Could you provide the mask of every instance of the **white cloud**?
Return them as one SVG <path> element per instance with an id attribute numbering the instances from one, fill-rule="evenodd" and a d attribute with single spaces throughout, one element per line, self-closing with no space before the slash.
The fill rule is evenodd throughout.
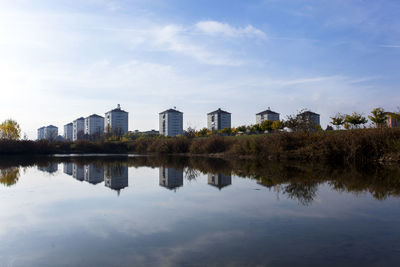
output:
<path id="1" fill-rule="evenodd" d="M 226 23 L 220 23 L 222 22 L 207 20 L 209 21 L 201 21 L 196 24 L 196 28 L 202 32 L 209 35 L 214 36 L 221 34 L 230 37 L 257 37 L 262 39 L 266 39 L 266 36 L 264 32 L 256 28 L 251 25 L 244 27 L 239 27 L 235 28 Z"/>

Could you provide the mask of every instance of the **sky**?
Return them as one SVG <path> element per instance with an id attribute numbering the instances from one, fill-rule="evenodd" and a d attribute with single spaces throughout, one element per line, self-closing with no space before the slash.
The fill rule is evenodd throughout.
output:
<path id="1" fill-rule="evenodd" d="M 321 114 L 321 124 L 324 129 L 332 116 L 339 112 L 344 113 L 361 112 L 367 116 L 374 107 L 382 107 L 388 111 L 397 111 L 400 104 L 400 1 L 396 0 L 217 0 L 119 0 L 34 0 L 0 0 L 0 121 L 10 118 L 17 120 L 29 138 L 36 138 L 37 128 L 51 124 L 58 126 L 61 135 L 64 125 L 81 116 L 85 117 L 95 113 L 101 115 L 119 105 L 129 113 L 129 130 L 158 130 L 158 113 L 174 106 L 184 113 L 184 128 L 191 127 L 200 129 L 206 126 L 208 112 L 221 108 L 232 113 L 232 126 L 255 124 L 255 114 L 268 108 L 280 113 L 282 119 L 305 108 Z"/>

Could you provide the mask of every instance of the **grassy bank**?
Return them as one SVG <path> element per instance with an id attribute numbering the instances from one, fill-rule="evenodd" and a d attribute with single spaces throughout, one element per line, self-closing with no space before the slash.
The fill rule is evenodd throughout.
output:
<path id="1" fill-rule="evenodd" d="M 68 142 L 24 141 L 16 141 L 4 140 L 0 141 L 0 154 L 6 155 L 15 154 L 58 154 L 81 153 L 134 153 L 145 154 L 149 153 L 168 154 L 216 155 L 222 157 L 233 157 L 254 158 L 266 160 L 309 160 L 342 163 L 359 163 L 363 164 L 380 161 L 400 161 L 400 129 L 384 129 L 365 129 L 342 131 L 300 132 L 287 133 L 281 132 L 264 135 L 224 137 L 220 136 L 215 136 L 196 138 L 178 137 L 174 138 L 154 137 L 145 137 L 129 142 L 95 142 L 81 141 L 72 143 Z"/>

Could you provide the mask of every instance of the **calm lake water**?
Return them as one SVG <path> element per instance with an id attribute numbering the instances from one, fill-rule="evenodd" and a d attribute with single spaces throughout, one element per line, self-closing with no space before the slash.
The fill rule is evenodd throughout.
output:
<path id="1" fill-rule="evenodd" d="M 196 158 L 114 157 L 60 157 L 52 159 L 30 159 L 0 158 L 0 266 L 289 266 L 398 266 L 400 259 L 400 172 L 397 168 L 361 169 L 298 164 L 266 164 L 249 161 L 225 161 L 217 159 Z"/>

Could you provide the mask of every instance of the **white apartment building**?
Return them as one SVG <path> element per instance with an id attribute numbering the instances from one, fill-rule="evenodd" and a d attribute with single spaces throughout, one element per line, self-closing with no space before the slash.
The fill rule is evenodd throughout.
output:
<path id="1" fill-rule="evenodd" d="M 181 170 L 177 170 L 172 168 L 160 167 L 159 170 L 159 185 L 166 188 L 171 189 L 175 189 L 179 187 L 183 186 L 183 171 Z"/>
<path id="2" fill-rule="evenodd" d="M 117 134 L 121 136 L 128 132 L 128 112 L 125 111 L 121 109 L 119 103 L 117 107 L 117 108 L 114 109 L 106 113 L 105 112 L 104 128 L 104 132 L 107 133 L 112 133 Z"/>
<path id="3" fill-rule="evenodd" d="M 104 170 L 105 184 L 105 186 L 118 191 L 118 195 L 120 190 L 128 186 L 128 167 L 124 165 L 120 164 L 121 165 L 114 165 L 106 166 Z"/>
<path id="4" fill-rule="evenodd" d="M 159 114 L 159 131 L 160 135 L 167 136 L 173 136 L 182 135 L 183 133 L 183 113 L 175 109 L 169 109 L 165 111 L 160 113 Z"/>
<path id="5" fill-rule="evenodd" d="M 266 110 L 256 114 L 256 124 L 260 124 L 265 121 L 269 120 L 270 121 L 278 121 L 280 116 L 280 114 L 276 112 L 270 110 L 270 108 L 269 108 Z"/>
<path id="6" fill-rule="evenodd" d="M 44 128 L 44 139 L 48 140 L 53 141 L 58 137 L 58 127 L 51 125 L 50 125 Z"/>
<path id="7" fill-rule="evenodd" d="M 73 123 L 69 123 L 65 125 L 64 126 L 64 136 L 63 134 L 64 140 L 68 141 L 72 141 L 73 139 Z"/>
<path id="8" fill-rule="evenodd" d="M 42 127 L 38 129 L 37 132 L 37 139 L 40 140 L 44 139 L 44 131 L 45 127 Z"/>
<path id="9" fill-rule="evenodd" d="M 82 117 L 79 118 L 73 121 L 73 136 L 72 140 L 74 141 L 83 139 L 84 133 L 84 131 L 85 119 Z"/>
<path id="10" fill-rule="evenodd" d="M 95 135 L 99 135 L 104 133 L 104 117 L 100 116 L 96 114 L 93 114 L 86 118 L 85 119 L 84 123 L 85 127 L 84 130 L 84 134 L 86 134 L 90 136 Z"/>
<path id="11" fill-rule="evenodd" d="M 211 131 L 216 130 L 220 130 L 226 128 L 231 128 L 231 113 L 224 111 L 219 108 L 218 110 L 211 112 L 207 114 L 208 122 L 208 129 Z"/>

